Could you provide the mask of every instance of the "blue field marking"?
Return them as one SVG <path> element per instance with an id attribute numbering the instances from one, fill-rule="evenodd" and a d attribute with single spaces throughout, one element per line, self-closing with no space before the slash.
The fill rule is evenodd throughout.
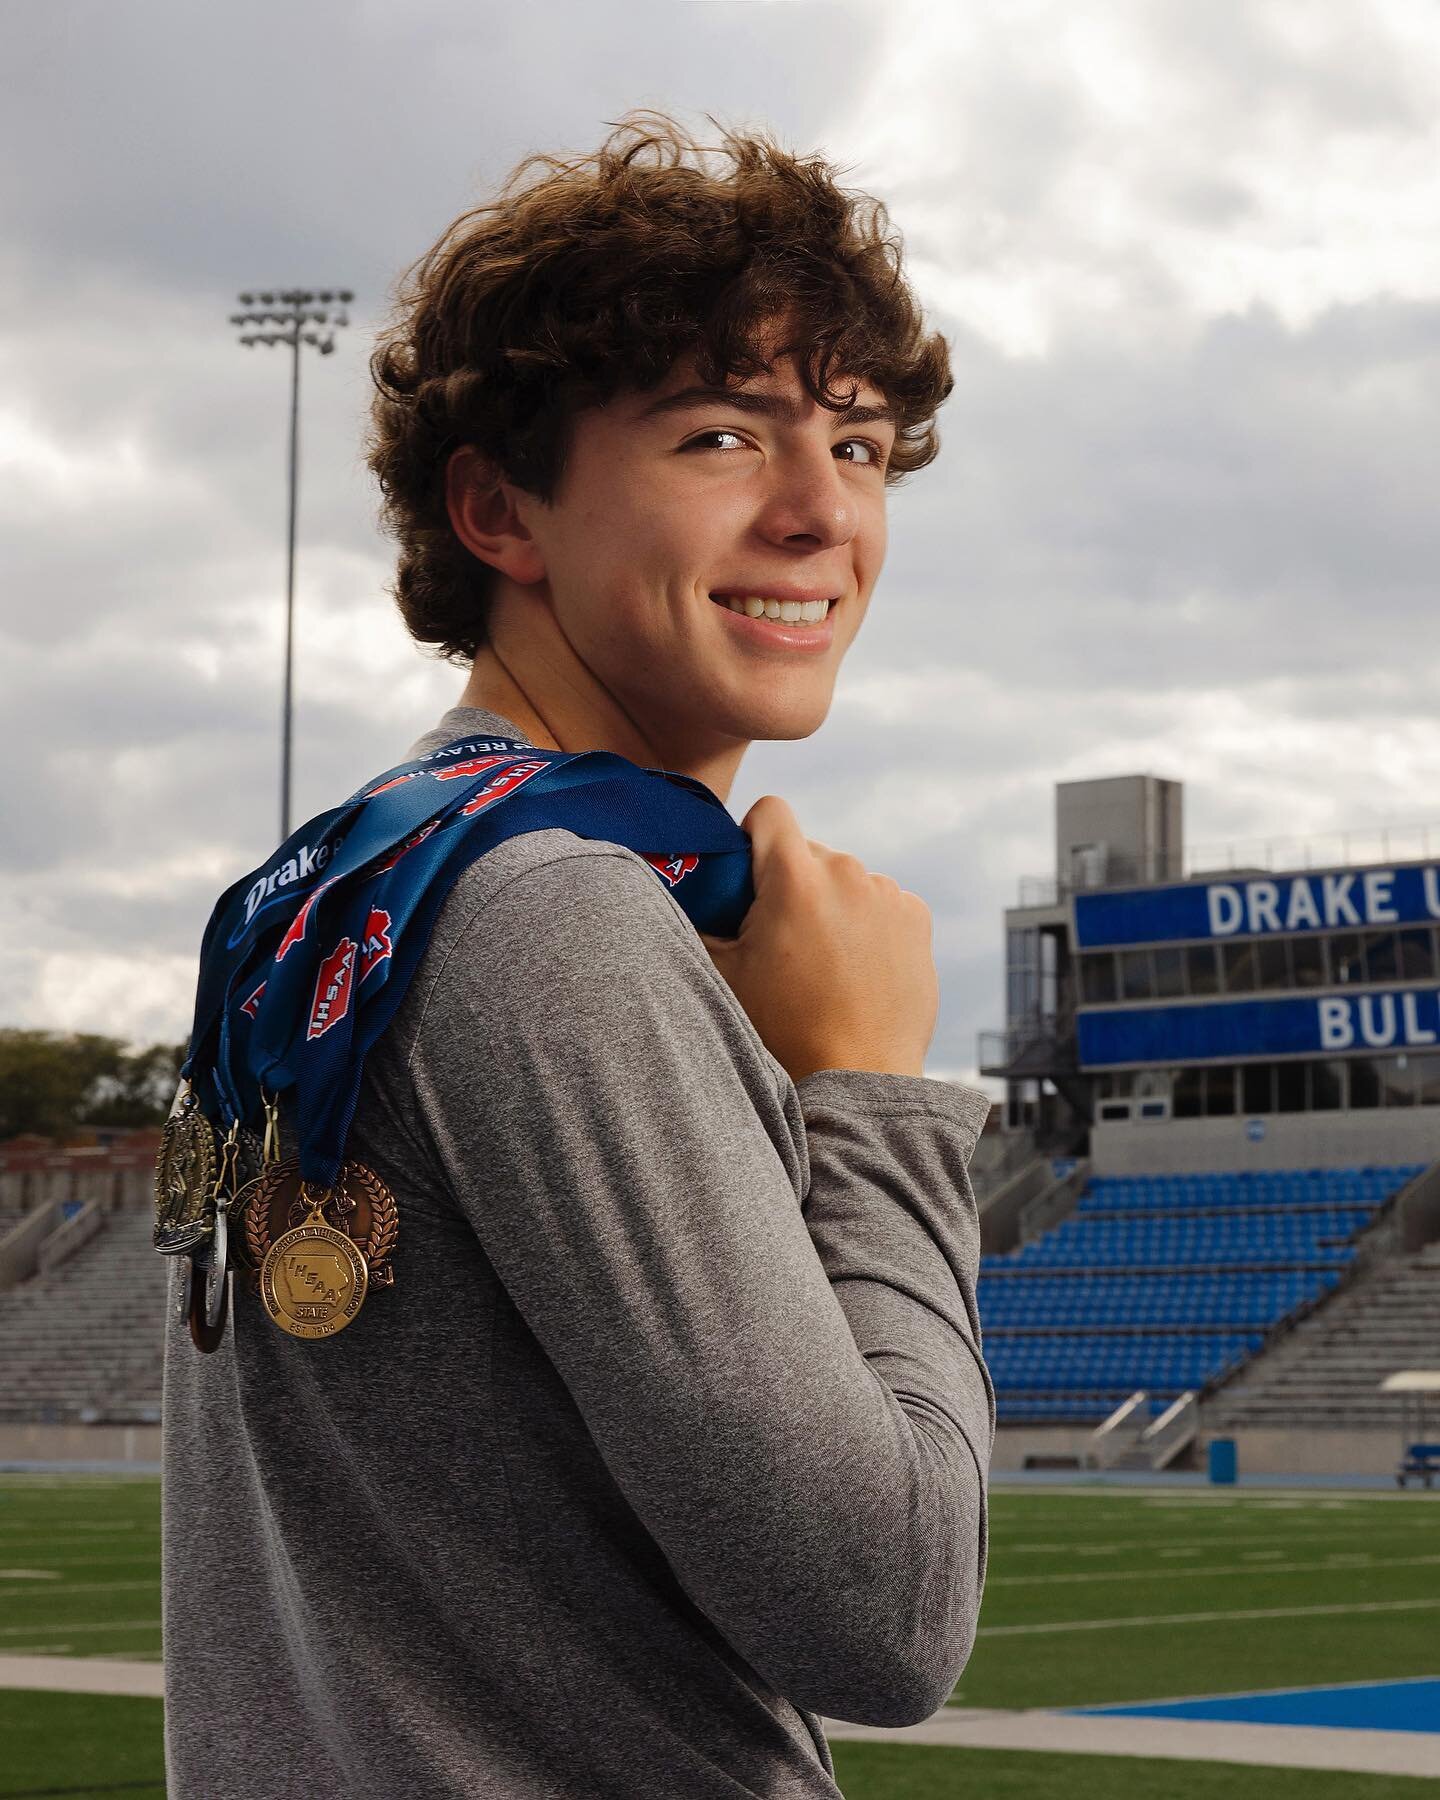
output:
<path id="1" fill-rule="evenodd" d="M 1070 1708 L 1063 1710 L 1081 1715 L 1155 1717 L 1290 1726 L 1314 1726 L 1350 1729 L 1440 1733 L 1440 1678 L 1423 1677 L 1400 1680 L 1351 1683 L 1338 1686 L 1296 1688 L 1151 1703 Z"/>

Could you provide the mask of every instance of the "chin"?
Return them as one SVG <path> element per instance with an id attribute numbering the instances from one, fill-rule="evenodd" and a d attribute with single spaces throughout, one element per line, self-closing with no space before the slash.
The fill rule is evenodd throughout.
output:
<path id="1" fill-rule="evenodd" d="M 725 726 L 731 735 L 750 741 L 792 741 L 807 738 L 816 732 L 828 717 L 834 690 L 828 686 L 824 692 L 806 695 L 748 695 L 736 702 L 733 721 Z"/>

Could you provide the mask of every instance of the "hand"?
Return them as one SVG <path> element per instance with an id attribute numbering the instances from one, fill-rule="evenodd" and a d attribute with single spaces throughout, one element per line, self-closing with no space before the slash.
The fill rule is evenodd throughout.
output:
<path id="1" fill-rule="evenodd" d="M 714 963 L 736 995 L 766 1047 L 796 1082 L 819 1069 L 851 1069 L 919 1076 L 935 1030 L 939 997 L 931 916 L 926 903 L 885 875 L 870 873 L 858 859 L 805 838 L 789 805 L 776 795 L 758 799 L 741 824 L 751 838 L 755 898 L 734 940 L 700 934 Z"/>

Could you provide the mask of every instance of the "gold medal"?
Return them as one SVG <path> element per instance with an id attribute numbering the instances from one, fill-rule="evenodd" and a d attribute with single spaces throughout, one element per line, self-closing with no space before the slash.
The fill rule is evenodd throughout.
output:
<path id="1" fill-rule="evenodd" d="M 214 1197 L 218 1161 L 214 1131 L 202 1113 L 192 1088 L 187 1084 L 179 1109 L 166 1121 L 157 1158 L 154 1190 L 156 1219 L 153 1236 L 154 1248 L 167 1255 L 184 1254 L 208 1242 L 214 1230 Z"/>
<path id="2" fill-rule="evenodd" d="M 394 1196 L 378 1175 L 357 1160 L 343 1163 L 335 1187 L 319 1192 L 301 1180 L 298 1159 L 269 1163 L 259 1177 L 242 1188 L 232 1205 L 232 1218 L 238 1213 L 243 1221 L 243 1240 L 247 1261 L 254 1270 L 262 1269 L 271 1248 L 282 1236 L 306 1223 L 318 1206 L 322 1222 L 343 1233 L 361 1251 L 367 1264 L 368 1286 L 379 1290 L 393 1285 L 394 1273 L 390 1263 L 398 1238 L 399 1216 Z"/>
<path id="3" fill-rule="evenodd" d="M 342 1330 L 356 1318 L 368 1292 L 368 1272 L 365 1258 L 346 1233 L 325 1223 L 318 1200 L 309 1219 L 284 1234 L 269 1247 L 260 1270 L 260 1295 L 266 1310 L 275 1323 L 292 1336 L 303 1339 L 325 1338 Z"/>
<path id="4" fill-rule="evenodd" d="M 344 1163 L 335 1186 L 324 1190 L 302 1179 L 296 1158 L 272 1163 L 236 1197 L 235 1210 L 243 1214 L 243 1240 L 249 1262 L 257 1270 L 260 1299 L 271 1319 L 289 1334 L 306 1340 L 332 1336 L 355 1319 L 371 1287 L 390 1287 L 395 1277 L 389 1261 L 398 1240 L 398 1207 L 386 1184 L 359 1161 Z"/>

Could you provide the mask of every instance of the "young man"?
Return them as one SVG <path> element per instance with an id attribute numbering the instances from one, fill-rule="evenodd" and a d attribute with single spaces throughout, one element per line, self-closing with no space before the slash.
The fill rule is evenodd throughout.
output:
<path id="1" fill-rule="evenodd" d="M 370 1053 L 347 1149 L 390 1185 L 401 1215 L 395 1286 L 338 1337 L 310 1344 L 278 1332 L 241 1287 L 220 1352 L 199 1358 L 176 1319 L 167 1346 L 165 1473 L 167 1744 L 172 1800 L 294 1800 L 332 1793 L 386 1800 L 693 1800 L 838 1795 L 820 1718 L 902 1726 L 942 1705 L 970 1652 L 983 1581 L 993 1406 L 974 1301 L 979 1232 L 966 1168 L 988 1101 L 922 1074 L 938 1003 L 928 910 L 888 878 L 805 838 L 786 803 L 768 795 L 747 814 L 756 898 L 734 940 L 699 935 L 652 866 L 627 849 L 556 828 L 511 837 L 470 864 L 445 901 L 400 1010 Z M 472 668 L 462 699 L 410 753 L 486 733 L 686 773 L 725 798 L 749 741 L 805 737 L 820 725 L 884 559 L 886 486 L 934 456 L 933 414 L 951 387 L 943 340 L 925 335 L 879 208 L 836 190 L 827 167 L 733 135 L 718 173 L 665 120 L 626 124 L 596 157 L 559 165 L 458 222 L 417 267 L 378 354 L 374 464 L 402 547 L 397 593 L 411 631 Z"/>

